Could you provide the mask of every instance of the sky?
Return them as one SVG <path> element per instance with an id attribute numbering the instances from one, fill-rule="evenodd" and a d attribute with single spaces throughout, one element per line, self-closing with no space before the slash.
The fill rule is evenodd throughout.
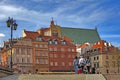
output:
<path id="1" fill-rule="evenodd" d="M 27 30 L 31 31 L 35 31 L 41 28 L 44 28 L 49 27 L 51 19 L 53 18 L 55 22 L 55 24 L 59 25 L 62 27 L 82 28 L 89 29 L 95 29 L 96 26 L 101 39 L 111 43 L 112 44 L 117 47 L 120 47 L 120 0 L 0 0 L 0 46 L 3 46 L 3 41 L 7 41 L 10 37 L 10 27 L 9 29 L 6 25 L 6 21 L 8 20 L 8 17 L 10 17 L 14 19 L 18 25 L 17 30 L 13 32 L 13 38 L 17 38 L 22 37 L 22 30 L 26 29 Z"/>

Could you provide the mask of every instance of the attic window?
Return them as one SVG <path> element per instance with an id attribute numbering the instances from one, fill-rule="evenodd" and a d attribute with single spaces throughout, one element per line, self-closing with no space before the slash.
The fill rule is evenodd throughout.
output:
<path id="1" fill-rule="evenodd" d="M 107 46 L 107 43 L 105 41 L 104 46 Z"/>
<path id="2" fill-rule="evenodd" d="M 66 40 L 63 40 L 62 43 L 62 45 L 66 45 Z"/>
<path id="3" fill-rule="evenodd" d="M 52 45 L 52 39 L 51 39 L 48 41 L 50 45 L 51 43 Z"/>
<path id="4" fill-rule="evenodd" d="M 42 41 L 42 36 L 41 35 L 37 37 L 36 38 L 37 41 Z"/>
<path id="5" fill-rule="evenodd" d="M 54 39 L 54 44 L 57 45 L 58 43 L 57 38 L 55 41 Z"/>

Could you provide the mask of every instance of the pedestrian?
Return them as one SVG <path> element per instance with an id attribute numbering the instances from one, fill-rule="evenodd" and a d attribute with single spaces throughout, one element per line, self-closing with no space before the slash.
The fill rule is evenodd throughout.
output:
<path id="1" fill-rule="evenodd" d="M 74 67 L 75 74 L 78 74 L 78 65 L 79 61 L 77 55 L 74 59 L 73 63 Z"/>
<path id="2" fill-rule="evenodd" d="M 87 73 L 90 73 L 91 62 L 89 56 L 87 56 L 86 61 L 86 63 Z"/>
<path id="3" fill-rule="evenodd" d="M 80 68 L 81 66 L 82 72 L 83 74 L 84 72 L 85 60 L 83 57 L 84 56 L 80 56 L 79 63 Z"/>

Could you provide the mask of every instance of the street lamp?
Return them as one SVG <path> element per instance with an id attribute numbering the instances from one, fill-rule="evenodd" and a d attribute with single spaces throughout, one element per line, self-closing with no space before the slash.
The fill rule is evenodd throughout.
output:
<path id="1" fill-rule="evenodd" d="M 13 43 L 12 42 L 13 30 L 16 30 L 18 25 L 17 25 L 15 20 L 12 20 L 14 19 L 9 17 L 7 21 L 6 21 L 8 29 L 9 28 L 11 28 L 11 36 L 10 45 L 11 49 L 10 62 L 10 67 L 11 69 L 13 64 L 12 59 L 12 47 Z"/>

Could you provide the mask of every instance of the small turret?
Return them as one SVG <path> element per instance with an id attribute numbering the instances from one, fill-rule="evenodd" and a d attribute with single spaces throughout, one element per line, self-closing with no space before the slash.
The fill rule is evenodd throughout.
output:
<path id="1" fill-rule="evenodd" d="M 52 16 L 52 20 L 50 24 L 51 27 L 54 26 L 54 21 Z"/>

